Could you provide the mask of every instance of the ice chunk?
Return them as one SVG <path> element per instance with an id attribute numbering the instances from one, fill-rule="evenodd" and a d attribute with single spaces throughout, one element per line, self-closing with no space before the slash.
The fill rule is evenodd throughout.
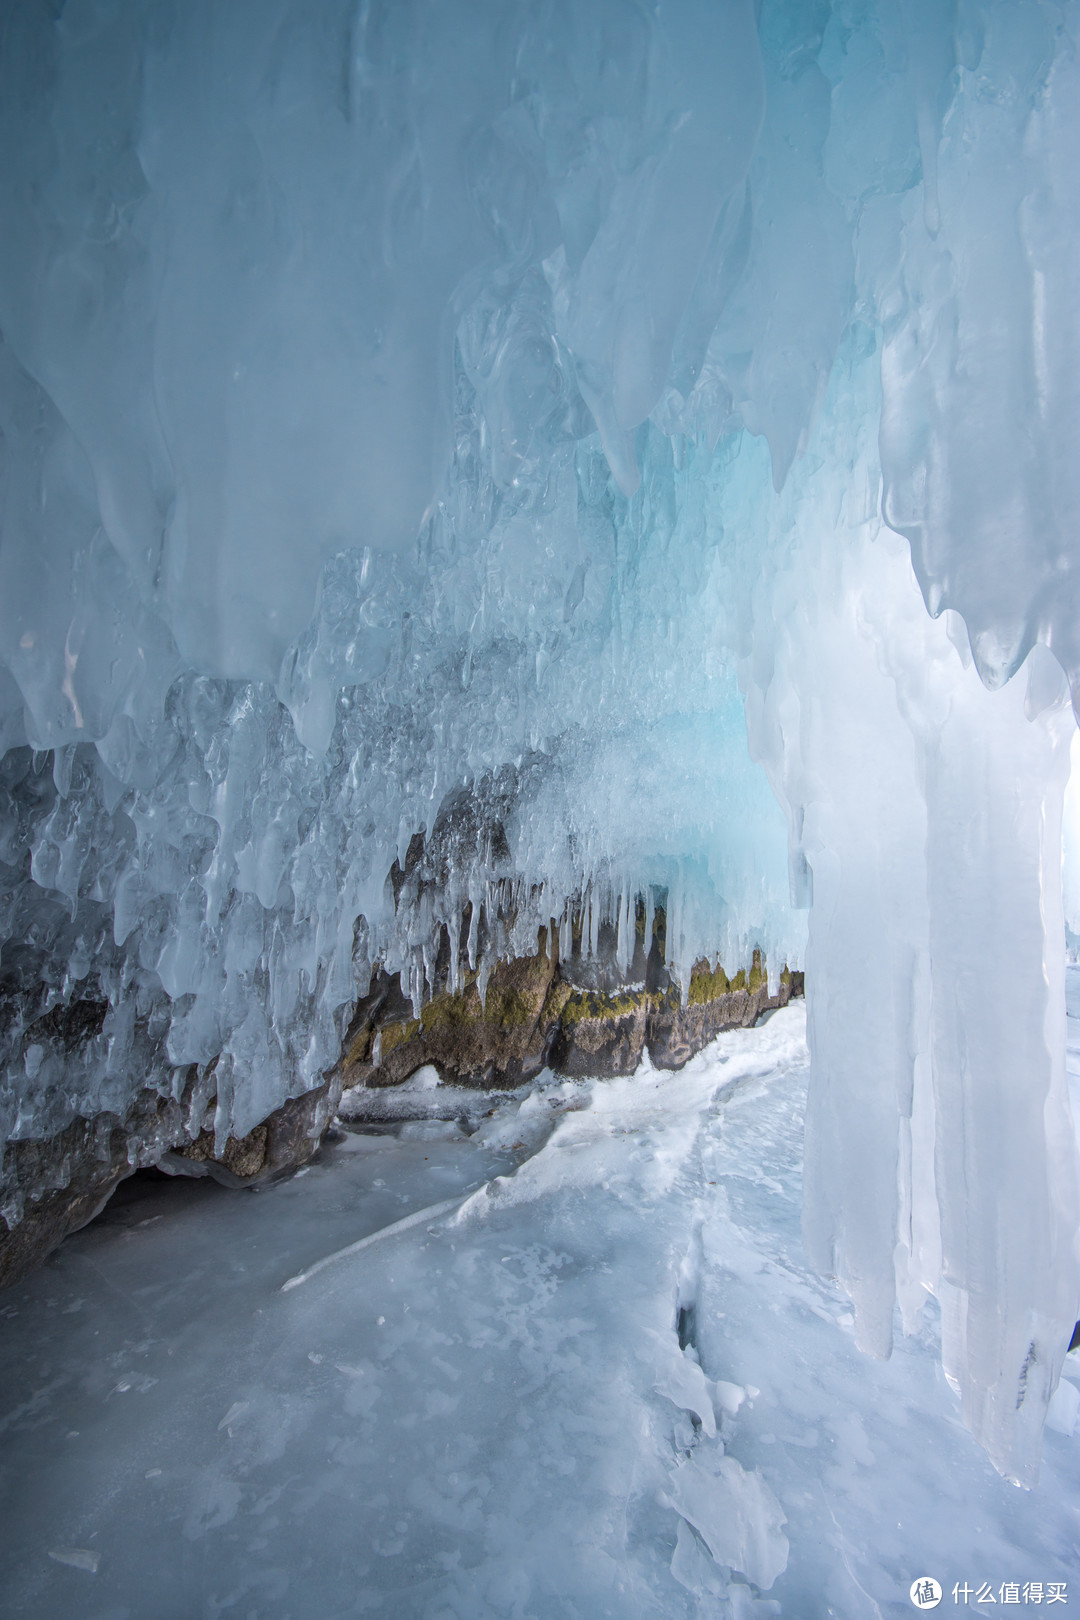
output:
<path id="1" fill-rule="evenodd" d="M 60 1548 L 50 1550 L 48 1555 L 54 1562 L 90 1573 L 96 1574 L 100 1564 L 100 1554 L 92 1549 L 80 1548 Z"/>
<path id="2" fill-rule="evenodd" d="M 715 1414 L 708 1381 L 700 1366 L 685 1353 L 673 1354 L 658 1378 L 654 1388 L 679 1408 L 694 1413 L 699 1419 L 704 1433 L 711 1438 L 716 1436 Z"/>
<path id="3" fill-rule="evenodd" d="M 736 1416 L 743 1403 L 748 1397 L 752 1399 L 755 1391 L 751 1388 L 745 1388 L 726 1380 L 714 1380 L 713 1386 L 717 1401 L 725 1413 L 732 1417 Z"/>
<path id="4" fill-rule="evenodd" d="M 787 1521 L 778 1501 L 757 1470 L 745 1471 L 735 1458 L 726 1455 L 697 1453 L 675 1472 L 668 1491 L 674 1508 L 698 1531 L 716 1562 L 744 1574 L 755 1586 L 766 1591 L 787 1566 L 789 1544 L 782 1528 Z"/>
<path id="5" fill-rule="evenodd" d="M 453 1198 L 428 1206 L 359 1239 L 355 1242 L 324 1257 L 310 1266 L 306 1270 L 291 1277 L 281 1284 L 281 1291 L 286 1292 L 300 1286 L 330 1266 L 346 1260 L 377 1243 L 409 1231 L 460 1209 L 462 1198 Z"/>
<path id="6" fill-rule="evenodd" d="M 671 1561 L 671 1571 L 676 1580 L 698 1598 L 722 1598 L 726 1596 L 730 1585 L 730 1576 L 726 1568 L 717 1564 L 686 1519 L 680 1518 L 678 1525 L 676 1548 Z"/>

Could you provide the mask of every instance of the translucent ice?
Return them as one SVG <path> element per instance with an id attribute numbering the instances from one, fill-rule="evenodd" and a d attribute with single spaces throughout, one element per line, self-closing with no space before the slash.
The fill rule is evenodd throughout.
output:
<path id="1" fill-rule="evenodd" d="M 142 1085 L 180 1097 L 193 1067 L 221 1143 L 318 1081 L 338 1055 L 344 1019 L 378 960 L 420 1001 L 445 938 L 455 975 L 534 945 L 538 925 L 613 927 L 624 967 L 633 907 L 666 902 L 670 964 L 684 987 L 699 955 L 801 964 L 806 935 L 816 1080 L 809 1113 L 807 1243 L 852 1289 L 861 1343 L 887 1351 L 897 1293 L 909 1327 L 926 1288 L 942 1299 L 946 1365 L 963 1388 L 967 1418 L 1005 1472 L 1025 1479 L 1080 1296 L 1075 1163 L 1064 1082 L 1060 810 L 1079 662 L 1078 7 L 999 0 L 804 0 L 469 4 L 135 0 L 13 0 L 0 23 L 0 825 L 4 1139 L 48 1136 L 77 1116 L 124 1115 Z"/>

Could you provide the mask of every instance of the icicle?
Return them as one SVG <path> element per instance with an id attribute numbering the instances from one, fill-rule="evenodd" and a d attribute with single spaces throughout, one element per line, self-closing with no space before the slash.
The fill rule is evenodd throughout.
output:
<path id="1" fill-rule="evenodd" d="M 686 987 L 683 983 L 681 953 L 682 907 L 682 893 L 681 872 L 669 886 L 667 916 L 666 943 L 666 961 L 669 972 L 679 986 L 681 999 L 685 1003 Z"/>
<path id="2" fill-rule="evenodd" d="M 480 903 L 476 895 L 472 894 L 470 900 L 471 909 L 467 943 L 467 955 L 470 971 L 475 973 L 477 966 L 477 944 Z"/>
<path id="3" fill-rule="evenodd" d="M 486 1009 L 486 993 L 493 966 L 492 958 L 486 952 L 480 965 L 477 977 L 477 986 L 482 1008 Z"/>
<path id="4" fill-rule="evenodd" d="M 633 931 L 631 919 L 632 893 L 629 883 L 622 881 L 617 896 L 617 962 L 621 975 L 625 978 L 629 969 L 633 948 Z"/>
<path id="5" fill-rule="evenodd" d="M 458 993 L 460 986 L 460 939 L 462 920 L 460 909 L 455 908 L 448 925 L 449 952 L 450 958 L 448 986 L 452 994 Z"/>

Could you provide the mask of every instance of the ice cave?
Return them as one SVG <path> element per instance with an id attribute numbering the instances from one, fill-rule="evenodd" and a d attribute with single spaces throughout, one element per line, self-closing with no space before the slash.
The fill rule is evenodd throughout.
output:
<path id="1" fill-rule="evenodd" d="M 920 1611 L 1080 1604 L 1080 0 L 0 0 L 0 1613 L 37 1620 L 885 1620 Z"/>

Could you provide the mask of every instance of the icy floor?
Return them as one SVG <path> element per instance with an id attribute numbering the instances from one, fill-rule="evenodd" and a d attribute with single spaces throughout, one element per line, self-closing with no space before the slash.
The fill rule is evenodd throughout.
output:
<path id="1" fill-rule="evenodd" d="M 794 1005 L 755 1031 L 729 1033 L 680 1073 L 556 1087 L 510 1102 L 467 1138 L 451 1123 L 404 1126 L 399 1135 L 346 1135 L 308 1171 L 253 1196 L 202 1183 L 136 1183 L 26 1285 L 0 1300 L 0 1612 L 46 1620 L 181 1620 L 222 1615 L 299 1620 L 378 1615 L 398 1620 L 597 1620 L 601 1617 L 897 1616 L 914 1614 L 907 1592 L 916 1575 L 935 1575 L 951 1600 L 953 1583 L 1063 1582 L 1080 1608 L 1080 1433 L 1048 1432 L 1042 1485 L 1030 1496 L 1000 1481 L 957 1422 L 956 1404 L 936 1365 L 931 1328 L 879 1364 L 855 1351 L 846 1299 L 804 1269 L 799 1242 L 799 1167 L 805 1063 L 803 1008 Z M 426 1216 L 311 1271 L 318 1261 L 425 1210 Z M 1072 1423 L 1067 1390 L 1058 1429 Z"/>

